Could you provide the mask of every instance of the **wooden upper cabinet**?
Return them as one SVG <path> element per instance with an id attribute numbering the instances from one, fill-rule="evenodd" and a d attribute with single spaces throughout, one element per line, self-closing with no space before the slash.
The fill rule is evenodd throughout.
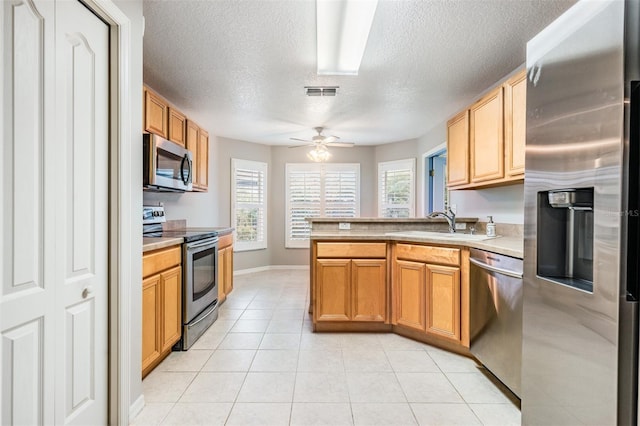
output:
<path id="1" fill-rule="evenodd" d="M 193 169 L 192 173 L 193 187 L 194 191 L 206 191 L 208 188 L 208 175 L 209 137 L 208 132 L 201 128 L 193 121 L 187 119 L 186 128 L 186 148 L 192 152 L 193 156 Z"/>
<path id="2" fill-rule="evenodd" d="M 503 106 L 503 87 L 501 86 L 489 93 L 469 108 L 469 116 L 470 130 L 469 134 L 471 183 L 481 182 L 504 178 L 504 149 L 503 126 L 504 121 Z"/>
<path id="3" fill-rule="evenodd" d="M 145 89 L 144 116 L 144 130 L 150 133 L 156 134 L 167 139 L 168 135 L 168 105 L 166 101 L 150 90 Z"/>
<path id="4" fill-rule="evenodd" d="M 169 120 L 168 118 L 168 139 L 182 146 L 185 146 L 186 140 L 186 116 L 179 111 L 169 106 L 168 111 Z"/>
<path id="5" fill-rule="evenodd" d="M 209 142 L 209 133 L 200 128 L 198 135 L 197 161 L 195 171 L 196 180 L 194 182 L 200 190 L 207 190 L 208 186 Z"/>
<path id="6" fill-rule="evenodd" d="M 505 109 L 505 175 L 510 177 L 515 176 L 520 176 L 524 174 L 525 160 L 526 127 L 526 88 L 527 84 L 526 75 L 526 70 L 523 70 L 511 78 L 504 83 Z"/>
<path id="7" fill-rule="evenodd" d="M 464 185 L 469 183 L 469 112 L 465 110 L 447 122 L 447 168 L 448 186 Z"/>

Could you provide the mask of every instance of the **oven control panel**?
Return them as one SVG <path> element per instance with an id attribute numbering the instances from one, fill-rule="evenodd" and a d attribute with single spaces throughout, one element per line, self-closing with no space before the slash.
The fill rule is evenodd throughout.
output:
<path id="1" fill-rule="evenodd" d="M 143 224 L 154 224 L 159 223 L 166 222 L 165 212 L 163 206 L 143 206 Z"/>

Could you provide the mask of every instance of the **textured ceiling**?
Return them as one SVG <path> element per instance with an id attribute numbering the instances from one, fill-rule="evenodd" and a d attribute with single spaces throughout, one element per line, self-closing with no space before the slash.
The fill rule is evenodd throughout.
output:
<path id="1" fill-rule="evenodd" d="M 360 145 L 374 145 L 419 137 L 455 113 L 482 92 L 524 62 L 526 42 L 573 4 L 575 0 L 442 0 L 438 1 L 380 0 L 358 76 L 316 76 L 315 41 L 315 2 L 304 0 L 213 0 L 209 1 L 177 0 L 145 0 L 144 81 L 182 109 L 214 135 L 275 145 L 288 145 L 288 137 L 311 138 L 314 126 L 325 126 L 326 133 Z M 311 85 L 340 85 L 337 97 L 306 97 L 303 87 Z"/>

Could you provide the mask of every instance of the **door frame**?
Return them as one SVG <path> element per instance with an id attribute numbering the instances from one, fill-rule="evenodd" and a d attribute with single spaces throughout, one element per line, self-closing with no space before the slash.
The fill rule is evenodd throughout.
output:
<path id="1" fill-rule="evenodd" d="M 421 216 L 426 217 L 428 213 L 429 209 L 430 189 L 429 185 L 425 184 L 427 175 L 429 172 L 428 167 L 425 167 L 428 158 L 437 154 L 447 149 L 446 141 L 440 144 L 439 144 L 428 151 L 422 154 L 421 159 L 420 172 L 420 185 L 422 185 L 422 192 L 421 190 L 422 201 L 421 205 L 422 209 Z"/>
<path id="2" fill-rule="evenodd" d="M 109 367 L 108 382 L 108 411 L 110 424 L 129 424 L 129 416 L 131 381 L 131 291 L 133 283 L 131 278 L 131 260 L 133 256 L 131 230 L 133 226 L 131 193 L 132 171 L 131 157 L 129 153 L 132 145 L 131 118 L 132 108 L 130 72 L 131 32 L 131 21 L 111 0 L 79 0 L 108 25 L 110 30 L 109 38 L 110 42 L 109 63 L 110 74 L 109 141 L 109 249 L 108 343 L 108 363 Z"/>

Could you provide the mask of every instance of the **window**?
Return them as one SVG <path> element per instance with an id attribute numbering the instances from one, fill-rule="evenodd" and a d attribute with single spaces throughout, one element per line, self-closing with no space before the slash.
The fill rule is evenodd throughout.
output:
<path id="1" fill-rule="evenodd" d="M 378 163 L 378 213 L 380 217 L 387 217 L 400 218 L 413 217 L 415 214 L 414 202 L 415 168 L 415 159 L 402 160 Z"/>
<path id="2" fill-rule="evenodd" d="M 236 159 L 232 159 L 231 184 L 232 201 L 231 206 L 231 216 L 235 232 L 234 251 L 243 251 L 267 248 L 267 232 L 266 228 L 267 218 L 267 163 Z"/>
<path id="3" fill-rule="evenodd" d="M 358 217 L 360 208 L 359 192 L 360 188 L 360 164 L 314 164 L 305 163 L 301 164 L 286 164 L 287 215 L 285 244 L 287 248 L 309 248 L 310 224 L 305 220 L 309 217 L 329 217 L 333 218 L 346 217 Z"/>

